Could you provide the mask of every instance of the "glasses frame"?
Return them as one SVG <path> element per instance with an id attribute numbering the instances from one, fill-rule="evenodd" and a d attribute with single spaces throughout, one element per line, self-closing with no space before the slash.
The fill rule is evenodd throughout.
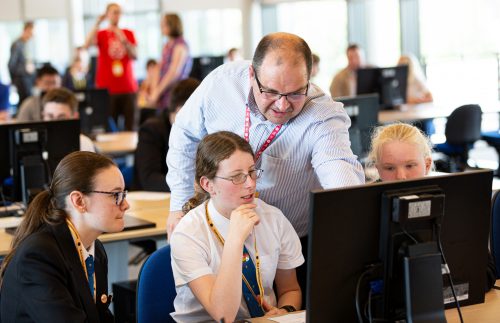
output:
<path id="1" fill-rule="evenodd" d="M 115 198 L 115 202 L 116 206 L 120 206 L 126 198 L 127 194 L 128 194 L 128 190 L 121 191 L 115 192 L 105 191 L 91 190 L 93 191 L 83 192 L 84 193 L 95 193 L 102 194 L 113 195 Z M 121 195 L 121 200 L 120 198 Z"/>
<path id="2" fill-rule="evenodd" d="M 230 181 L 235 185 L 240 185 L 244 183 L 245 183 L 248 178 L 248 176 L 254 180 L 256 180 L 261 177 L 261 176 L 264 171 L 265 170 L 259 169 L 257 169 L 249 171 L 249 173 L 243 173 L 230 177 L 213 176 L 216 178 L 218 178 Z M 242 175 L 242 181 L 235 182 L 236 178 L 234 177 L 240 177 L 238 176 Z M 255 178 L 252 177 L 251 173 L 256 173 Z"/>
<path id="3" fill-rule="evenodd" d="M 261 94 L 274 95 L 277 97 L 275 98 L 266 98 L 264 95 L 264 99 L 269 100 L 277 101 L 284 97 L 288 102 L 293 103 L 298 102 L 304 98 L 302 97 L 307 97 L 308 92 L 310 83 L 308 79 L 304 93 L 291 92 L 286 94 L 273 91 L 265 90 L 260 81 L 258 78 L 257 73 L 255 67 L 252 66 L 259 91 Z M 297 99 L 291 99 L 290 96 L 298 96 Z"/>

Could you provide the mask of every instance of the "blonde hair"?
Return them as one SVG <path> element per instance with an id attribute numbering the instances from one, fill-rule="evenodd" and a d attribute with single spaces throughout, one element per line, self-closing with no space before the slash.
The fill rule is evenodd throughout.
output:
<path id="1" fill-rule="evenodd" d="M 377 127 L 372 134 L 371 143 L 371 148 L 367 158 L 366 167 L 374 167 L 379 161 L 380 152 L 384 144 L 394 141 L 398 141 L 408 143 L 415 144 L 421 152 L 424 158 L 432 158 L 432 144 L 427 136 L 419 129 L 413 125 L 402 123 L 389 124 L 391 125 Z M 434 168 L 433 163 L 430 169 Z"/>

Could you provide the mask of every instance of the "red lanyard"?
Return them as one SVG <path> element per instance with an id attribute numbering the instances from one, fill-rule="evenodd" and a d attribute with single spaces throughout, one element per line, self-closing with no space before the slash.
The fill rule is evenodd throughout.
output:
<path id="1" fill-rule="evenodd" d="M 280 124 L 276 126 L 267 139 L 257 152 L 255 155 L 255 160 L 256 162 L 274 139 L 279 132 L 282 126 L 282 124 Z M 247 104 L 246 106 L 245 126 L 244 133 L 244 138 L 248 143 L 249 141 L 249 131 L 251 123 L 250 118 L 250 110 Z"/>

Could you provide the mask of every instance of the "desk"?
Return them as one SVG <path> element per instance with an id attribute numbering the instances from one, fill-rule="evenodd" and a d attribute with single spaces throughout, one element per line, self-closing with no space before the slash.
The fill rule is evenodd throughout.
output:
<path id="1" fill-rule="evenodd" d="M 465 323 L 466 322 L 497 323 L 500 319 L 500 290 L 493 289 L 487 293 L 485 298 L 485 302 L 481 304 L 472 305 L 461 308 L 463 318 Z M 455 323 L 460 322 L 457 310 L 454 308 L 445 311 L 446 318 L 448 323 Z M 265 318 L 256 318 L 251 320 L 251 322 L 258 323 L 270 323 L 275 322 Z M 500 285 L 500 280 L 497 280 L 497 285 Z"/>
<path id="2" fill-rule="evenodd" d="M 379 112 L 379 118 L 378 120 L 380 124 L 385 124 L 399 121 L 404 122 L 410 122 L 422 120 L 428 120 L 438 118 L 447 118 L 455 109 L 462 104 L 444 104 L 424 103 L 422 104 L 405 104 L 393 110 L 383 110 Z M 482 110 L 483 114 L 496 113 L 500 112 L 500 101 L 490 102 L 479 103 Z"/>
<path id="3" fill-rule="evenodd" d="M 137 132 L 129 131 L 127 132 L 122 132 L 99 134 L 93 142 L 98 152 L 111 157 L 118 157 L 133 153 L 136 148 L 138 140 Z"/>

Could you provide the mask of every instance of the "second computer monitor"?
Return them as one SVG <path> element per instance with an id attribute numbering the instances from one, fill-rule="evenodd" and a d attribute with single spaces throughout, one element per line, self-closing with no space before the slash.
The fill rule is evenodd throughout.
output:
<path id="1" fill-rule="evenodd" d="M 94 137 L 98 134 L 111 131 L 112 130 L 109 124 L 110 114 L 109 92 L 105 89 L 88 89 L 84 90 L 75 91 L 75 95 L 78 101 L 81 132 L 87 136 Z"/>
<path id="2" fill-rule="evenodd" d="M 381 220 L 388 215 L 382 213 L 384 197 L 395 192 L 436 191 L 444 195 L 444 202 L 440 233 L 442 248 L 451 272 L 460 304 L 466 305 L 484 302 L 487 271 L 492 171 L 476 171 L 449 175 L 423 178 L 418 180 L 376 183 L 361 186 L 313 192 L 309 226 L 308 277 L 306 298 L 308 322 L 359 322 L 356 312 L 365 317 L 372 311 L 373 322 L 380 318 L 375 314 L 380 312 L 380 301 L 384 296 L 384 286 L 403 286 L 403 277 L 397 273 L 383 281 L 384 269 L 382 241 L 386 241 Z M 433 204 L 429 203 L 415 204 L 414 211 L 417 216 L 422 216 L 418 221 L 427 221 L 426 214 L 432 214 Z M 408 224 L 402 227 L 408 234 L 401 234 L 407 246 L 413 245 L 410 235 L 420 241 L 421 234 L 415 233 L 413 224 Z M 440 300 L 448 305 L 454 305 L 447 280 L 443 275 L 444 287 Z M 384 313 L 397 314 L 400 308 L 398 302 L 391 301 L 388 305 L 393 307 Z M 425 286 L 431 275 L 425 275 L 420 285 Z M 397 300 L 404 301 L 403 289 L 399 289 L 400 296 Z M 411 202 L 415 195 L 409 194 L 406 198 Z M 438 267 L 438 277 L 441 277 L 441 271 Z M 394 221 L 394 212 L 390 215 Z"/>
<path id="3" fill-rule="evenodd" d="M 385 109 L 395 107 L 406 103 L 407 80 L 408 74 L 408 65 L 403 65 L 401 66 L 379 68 L 363 68 L 357 70 L 357 84 L 356 93 L 359 94 L 378 93 L 380 106 Z"/>
<path id="4" fill-rule="evenodd" d="M 378 123 L 379 101 L 377 94 L 368 94 L 352 97 L 340 97 L 333 99 L 344 104 L 344 109 L 351 119 L 351 126 L 349 129 L 349 133 L 351 144 L 351 148 L 354 154 L 361 158 L 365 157 L 368 153 L 370 148 L 371 136 L 374 127 L 376 127 Z"/>

